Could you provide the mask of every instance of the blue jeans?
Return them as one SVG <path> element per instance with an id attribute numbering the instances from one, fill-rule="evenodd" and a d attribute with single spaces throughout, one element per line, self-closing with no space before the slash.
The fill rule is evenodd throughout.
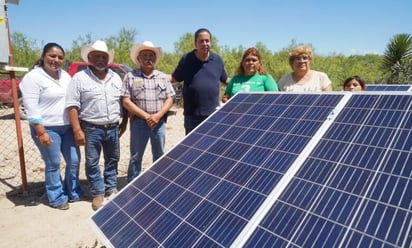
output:
<path id="1" fill-rule="evenodd" d="M 185 115 L 184 118 L 184 124 L 185 132 L 186 136 L 188 134 L 205 120 L 208 116 L 191 116 Z"/>
<path id="2" fill-rule="evenodd" d="M 85 148 L 86 175 L 90 185 L 90 190 L 92 197 L 103 195 L 106 193 L 117 189 L 117 172 L 120 155 L 119 132 L 118 127 L 113 127 L 109 128 L 93 126 L 82 122 L 82 129 L 85 134 L 86 141 Z M 100 155 L 103 148 L 104 165 L 103 178 L 99 165 Z"/>
<path id="3" fill-rule="evenodd" d="M 165 140 L 165 124 L 164 119 L 160 120 L 157 126 L 152 130 L 150 129 L 145 120 L 136 117 L 135 116 L 130 125 L 130 132 L 131 130 L 130 139 L 130 158 L 127 177 L 128 182 L 132 181 L 136 177 L 140 174 L 142 167 L 142 161 L 144 152 L 149 139 L 150 138 L 151 147 L 152 151 L 152 158 L 154 162 L 164 154 Z"/>
<path id="4" fill-rule="evenodd" d="M 36 137 L 36 133 L 34 128 L 30 125 L 31 135 L 35 143 L 38 148 L 45 163 L 45 185 L 49 203 L 51 206 L 55 207 L 69 201 L 77 201 L 84 193 L 80 187 L 79 178 L 80 148 L 75 143 L 72 128 L 68 125 L 63 126 L 45 126 L 46 131 L 53 141 L 49 147 L 43 146 Z M 66 164 L 64 181 L 62 181 L 60 171 L 61 154 L 62 154 Z"/>

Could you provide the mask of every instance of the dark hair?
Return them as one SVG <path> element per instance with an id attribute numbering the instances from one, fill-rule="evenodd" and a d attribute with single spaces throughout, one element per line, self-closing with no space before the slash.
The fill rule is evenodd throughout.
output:
<path id="1" fill-rule="evenodd" d="M 55 47 L 59 49 L 63 52 L 63 55 L 65 55 L 65 51 L 64 50 L 59 44 L 51 42 L 52 43 L 48 43 L 44 46 L 40 59 L 39 59 L 34 63 L 33 68 L 36 66 L 44 67 L 44 58 L 47 52 L 53 48 Z"/>
<path id="2" fill-rule="evenodd" d="M 237 73 L 243 75 L 245 72 L 243 66 L 243 62 L 248 55 L 252 55 L 257 57 L 259 61 L 259 65 L 260 64 L 257 69 L 257 73 L 262 74 L 266 74 L 261 58 L 260 54 L 257 48 L 251 47 L 252 48 L 248 48 L 244 53 L 240 62 L 240 64 L 237 70 Z"/>
<path id="3" fill-rule="evenodd" d="M 354 80 L 358 81 L 361 86 L 362 89 L 365 90 L 366 85 L 364 80 L 359 77 L 360 76 L 355 75 L 355 76 L 348 77 L 344 82 L 343 85 L 343 89 L 348 85 L 350 81 Z"/>
<path id="4" fill-rule="evenodd" d="M 209 35 L 211 40 L 212 38 L 212 36 L 209 30 L 205 28 L 201 28 L 197 30 L 194 35 L 195 41 L 197 41 L 197 39 L 200 33 L 207 32 Z"/>

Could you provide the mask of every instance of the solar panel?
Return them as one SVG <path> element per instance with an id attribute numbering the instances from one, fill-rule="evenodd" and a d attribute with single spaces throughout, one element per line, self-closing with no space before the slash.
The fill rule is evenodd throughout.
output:
<path id="1" fill-rule="evenodd" d="M 369 91 L 412 91 L 412 85 L 398 85 L 390 84 L 392 85 L 384 84 L 370 84 L 366 86 L 366 90 Z"/>
<path id="2" fill-rule="evenodd" d="M 238 94 L 143 173 L 91 217 L 91 224 L 106 247 L 410 247 L 412 223 L 412 94 L 353 94 L 340 92 L 327 94 L 311 93 L 304 94 L 284 93 L 272 93 Z"/>

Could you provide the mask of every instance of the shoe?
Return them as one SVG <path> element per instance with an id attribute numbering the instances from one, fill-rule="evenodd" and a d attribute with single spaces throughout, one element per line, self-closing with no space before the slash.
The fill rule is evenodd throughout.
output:
<path id="1" fill-rule="evenodd" d="M 96 211 L 98 209 L 101 207 L 102 207 L 104 199 L 104 196 L 102 195 L 97 196 L 93 197 L 92 204 L 92 209 Z"/>
<path id="2" fill-rule="evenodd" d="M 115 190 L 108 191 L 105 193 L 105 197 L 109 197 L 118 193 L 118 190 L 117 189 L 113 189 Z"/>
<path id="3" fill-rule="evenodd" d="M 65 203 L 55 206 L 51 206 L 54 208 L 61 210 L 65 210 L 69 209 L 69 205 L 68 202 L 65 202 Z"/>

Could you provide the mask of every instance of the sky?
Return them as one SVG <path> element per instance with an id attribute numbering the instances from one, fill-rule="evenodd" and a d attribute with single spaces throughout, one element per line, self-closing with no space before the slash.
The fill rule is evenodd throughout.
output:
<path id="1" fill-rule="evenodd" d="M 368 53 L 383 54 L 392 37 L 397 34 L 404 33 L 412 34 L 412 0 L 347 0 L 343 1 L 327 0 L 236 0 L 210 0 L 206 1 L 158 0 L 145 1 L 135 0 L 61 0 L 57 1 L 43 0 L 20 0 L 18 5 L 7 3 L 10 32 L 22 33 L 29 39 L 35 41 L 39 48 L 48 42 L 56 42 L 69 50 L 75 40 L 90 33 L 93 40 L 117 36 L 122 28 L 136 31 L 135 44 L 148 40 L 168 52 L 174 52 L 176 42 L 187 33 L 193 34 L 198 28 L 208 28 L 221 47 L 237 48 L 241 46 L 247 48 L 262 42 L 270 51 L 276 52 L 288 47 L 294 42 L 312 45 L 316 53 L 324 56 L 336 54 L 350 55 L 354 54 L 361 55 Z"/>

